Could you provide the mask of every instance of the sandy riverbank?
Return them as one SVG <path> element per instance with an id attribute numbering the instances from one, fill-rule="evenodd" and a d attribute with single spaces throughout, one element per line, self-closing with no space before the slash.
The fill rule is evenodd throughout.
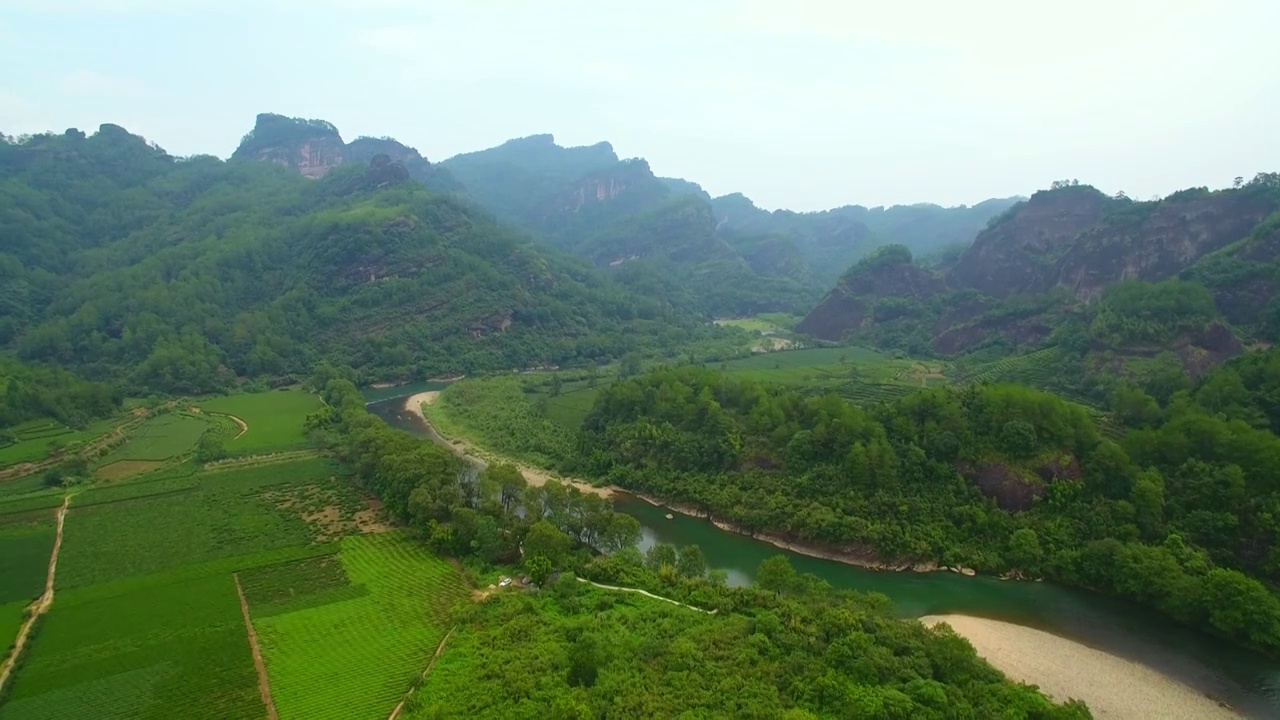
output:
<path id="1" fill-rule="evenodd" d="M 1170 720 L 1199 720 L 1236 719 L 1243 717 L 1191 688 L 1148 667 L 1040 630 L 1000 621 L 961 615 L 938 615 L 919 618 L 928 627 L 944 622 L 972 643 L 978 654 L 1013 680 L 1039 686 L 1041 691 L 1060 702 L 1072 699 L 1084 700 L 1098 720 L 1126 720 L 1138 718 L 1160 718 Z"/>
<path id="2" fill-rule="evenodd" d="M 518 468 L 530 486 L 539 487 L 552 480 L 573 486 L 584 492 L 607 498 L 612 498 L 616 489 L 609 487 L 599 487 L 577 479 L 561 477 L 546 471 L 480 450 L 465 440 L 446 438 L 433 427 L 423 411 L 423 406 L 433 404 L 439 397 L 441 391 L 426 391 L 409 396 L 405 402 L 404 409 L 414 414 L 430 427 L 432 432 L 442 444 L 452 449 L 455 453 L 476 463 L 482 468 L 487 467 L 489 461 L 509 463 Z"/>

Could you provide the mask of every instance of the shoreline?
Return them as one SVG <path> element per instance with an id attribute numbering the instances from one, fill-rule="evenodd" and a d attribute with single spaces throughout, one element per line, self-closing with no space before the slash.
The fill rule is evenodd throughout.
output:
<path id="1" fill-rule="evenodd" d="M 689 505 L 664 501 L 648 495 L 619 488 L 619 492 L 632 496 L 651 505 L 694 518 L 707 520 L 720 530 L 755 539 L 781 549 L 810 557 L 832 561 L 868 570 L 884 572 L 914 572 L 923 573 L 948 571 L 968 576 L 976 576 L 977 572 L 969 568 L 954 568 L 930 562 L 903 562 L 893 563 L 884 561 L 871 552 L 856 554 L 850 551 L 824 548 L 795 541 L 779 534 L 766 532 L 751 532 L 726 521 L 717 519 L 708 512 Z"/>
<path id="2" fill-rule="evenodd" d="M 594 494 L 606 499 L 612 499 L 619 488 L 595 486 L 578 479 L 557 476 L 538 468 L 490 453 L 490 459 L 486 459 L 477 447 L 464 439 L 450 439 L 441 434 L 431 423 L 422 409 L 424 405 L 433 404 L 438 398 L 442 391 L 432 390 L 408 396 L 404 402 L 403 408 L 420 419 L 434 441 L 450 450 L 460 457 L 475 464 L 483 470 L 487 467 L 490 461 L 506 463 L 515 466 L 531 487 L 540 487 L 551 481 L 562 483 L 586 493 Z"/>
<path id="3" fill-rule="evenodd" d="M 1174 720 L 1227 720 L 1245 717 L 1235 710 L 1144 664 L 1117 656 L 1044 631 L 1012 623 L 960 614 L 925 615 L 918 620 L 927 627 L 934 628 L 944 623 L 970 643 L 981 657 L 1012 680 L 1037 686 L 1057 703 L 1076 698 L 1086 703 L 1096 718 L 1118 720 L 1142 717 L 1156 717 Z"/>

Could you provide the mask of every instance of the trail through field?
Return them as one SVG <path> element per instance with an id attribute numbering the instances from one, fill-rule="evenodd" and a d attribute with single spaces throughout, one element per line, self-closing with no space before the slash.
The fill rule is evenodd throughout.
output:
<path id="1" fill-rule="evenodd" d="M 248 424 L 242 419 L 236 416 L 227 414 L 229 415 L 225 415 L 240 427 L 240 431 L 232 440 L 238 439 L 248 432 Z"/>
<path id="2" fill-rule="evenodd" d="M 651 593 L 642 589 L 612 586 L 594 582 L 578 577 L 577 581 L 589 584 L 596 587 L 609 590 L 626 592 L 637 593 L 653 599 L 659 600 L 689 609 L 708 614 L 717 614 L 717 610 L 707 610 L 683 603 Z"/>
<path id="3" fill-rule="evenodd" d="M 233 578 L 238 596 L 253 660 L 258 679 L 258 686 L 261 699 L 266 709 L 268 720 L 278 720 L 278 715 L 271 696 L 269 681 L 264 662 L 255 631 L 251 621 L 248 605 L 237 573 L 233 573 Z"/>
<path id="4" fill-rule="evenodd" d="M 448 448 L 458 455 L 473 462 L 483 469 L 488 465 L 485 455 L 494 461 L 512 465 L 516 467 L 524 477 L 529 486 L 540 487 L 552 480 L 572 486 L 585 493 L 594 494 L 607 499 L 614 495 L 616 488 L 596 486 L 579 479 L 555 476 L 548 472 L 489 452 L 485 452 L 470 442 L 457 438 L 451 439 L 444 436 L 429 422 L 422 408 L 423 405 L 434 404 L 440 395 L 440 391 L 428 391 L 407 397 L 403 408 L 418 417 L 427 427 L 433 437 L 442 445 Z"/>
<path id="5" fill-rule="evenodd" d="M 421 678 L 424 680 L 428 675 L 443 652 L 447 643 L 457 629 L 456 624 L 440 642 L 432 658 L 422 674 Z M 412 696 L 416 689 L 412 688 L 393 710 L 388 720 L 397 720 L 405 705 Z"/>
<path id="6" fill-rule="evenodd" d="M 51 553 L 44 592 L 28 609 L 28 617 L 20 629 L 12 650 L 9 654 L 0 670 L 0 691 L 3 689 L 29 637 L 32 628 L 37 620 L 49 610 L 54 598 L 54 583 L 59 552 L 62 543 L 64 522 L 71 495 L 67 495 L 57 513 L 55 542 Z"/>

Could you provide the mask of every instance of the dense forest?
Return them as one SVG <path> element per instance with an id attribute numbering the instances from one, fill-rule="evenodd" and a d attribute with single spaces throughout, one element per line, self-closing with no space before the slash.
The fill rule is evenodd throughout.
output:
<path id="1" fill-rule="evenodd" d="M 866 411 L 832 396 L 812 397 L 695 368 L 662 369 L 603 390 L 582 429 L 579 471 L 601 480 L 699 508 L 745 532 L 771 532 L 867 561 L 928 563 L 1055 580 L 1114 593 L 1271 653 L 1280 652 L 1280 599 L 1271 587 L 1280 577 L 1276 519 L 1280 505 L 1280 442 L 1274 421 L 1280 350 L 1247 356 L 1210 375 L 1193 390 L 1176 391 L 1163 405 L 1137 387 L 1121 386 L 1114 401 L 1134 428 L 1118 441 L 1107 438 L 1085 408 L 1044 392 L 1016 386 L 975 386 L 926 390 Z"/>
<path id="2" fill-rule="evenodd" d="M 0 444 L 4 444 L 4 429 L 35 419 L 51 418 L 71 427 L 84 428 L 91 420 L 111 415 L 121 407 L 123 396 L 119 390 L 106 383 L 90 382 L 72 373 L 54 368 L 25 364 L 0 355 L 0 385 L 4 390 L 0 397 Z"/>
<path id="3" fill-rule="evenodd" d="M 334 167 L 319 180 L 309 180 L 283 166 L 240 159 L 224 162 L 211 157 L 174 158 L 117 126 L 105 125 L 91 136 L 75 131 L 0 141 L 0 233 L 11 240 L 0 252 L 0 340 L 25 361 L 57 364 L 135 392 L 200 393 L 228 388 L 244 377 L 287 383 L 322 356 L 355 367 L 366 381 L 566 364 L 600 363 L 633 351 L 656 355 L 727 335 L 653 294 L 634 292 L 583 263 L 535 245 L 524 235 L 501 227 L 485 213 L 409 180 L 402 166 L 388 158 Z"/>
<path id="4" fill-rule="evenodd" d="M 605 713 L 649 717 L 675 716 L 690 710 L 743 717 L 813 718 L 836 712 L 876 718 L 1009 717 L 1047 720 L 1091 717 L 1080 703 L 1055 706 L 1033 688 L 1012 684 L 975 655 L 971 645 L 948 630 L 927 630 L 917 622 L 897 620 L 885 598 L 835 590 L 813 576 L 799 576 L 781 556 L 765 563 L 757 588 L 727 588 L 722 573 L 710 572 L 697 547 L 654 546 L 643 556 L 636 547 L 641 528 L 633 517 L 613 512 L 605 499 L 556 483 L 530 488 L 516 468 L 498 464 L 476 474 L 448 450 L 392 428 L 368 413 L 348 373 L 322 366 L 308 381 L 321 390 L 327 406 L 306 421 L 314 440 L 346 465 L 367 491 L 382 500 L 387 511 L 435 549 L 458 557 L 478 571 L 498 563 L 520 566 L 545 592 L 500 595 L 466 609 L 457 643 L 407 709 L 516 717 L 595 717 Z M 640 604 L 582 585 L 575 577 L 646 589 L 694 607 L 649 601 Z"/>

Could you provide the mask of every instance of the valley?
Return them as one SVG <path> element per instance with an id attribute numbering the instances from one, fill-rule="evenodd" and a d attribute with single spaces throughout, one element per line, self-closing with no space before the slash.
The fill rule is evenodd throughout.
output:
<path id="1" fill-rule="evenodd" d="M 15 240 L 0 250 L 0 631 L 11 643 L 0 688 L 0 718 L 377 718 L 673 716 L 701 707 L 711 716 L 813 718 L 851 711 L 870 717 L 1123 717 L 1177 693 L 1156 715 L 1267 717 L 1278 710 L 1280 430 L 1276 260 L 1280 180 L 1266 172 L 1223 189 L 1192 188 L 1144 202 L 1065 180 L 1031 194 L 951 207 L 928 204 L 767 212 L 738 192 L 718 197 L 601 143 L 568 148 L 541 134 L 435 162 L 390 137 L 344 140 L 333 123 L 261 113 L 230 159 L 174 156 L 116 124 L 0 141 L 0 227 Z M 1123 704 L 1101 681 L 1064 682 L 1067 657 L 1098 657 L 1142 690 Z M 1037 665 L 1024 652 L 1050 632 L 1064 657 Z M 960 635 L 915 621 L 953 615 Z"/>

